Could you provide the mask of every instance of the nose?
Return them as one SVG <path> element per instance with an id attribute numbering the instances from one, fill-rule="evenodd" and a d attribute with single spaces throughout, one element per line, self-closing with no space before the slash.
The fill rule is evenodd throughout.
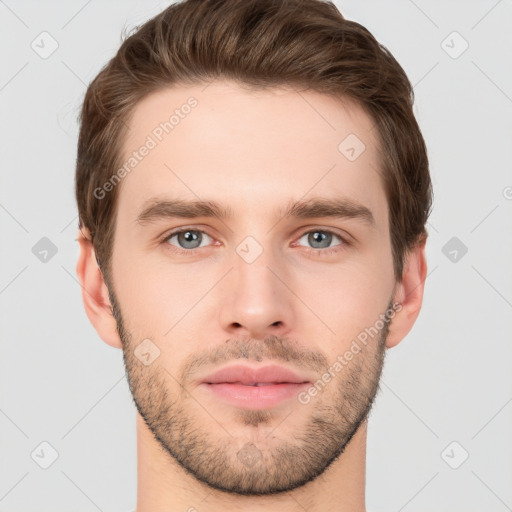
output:
<path id="1" fill-rule="evenodd" d="M 232 260 L 233 268 L 224 281 L 220 293 L 222 294 L 220 312 L 220 318 L 221 326 L 229 336 L 239 336 L 262 339 L 269 335 L 275 335 L 284 336 L 291 330 L 294 322 L 293 294 L 290 290 L 291 277 L 279 260 L 271 254 L 271 250 L 266 250 L 254 261 L 248 262 L 236 253 Z"/>

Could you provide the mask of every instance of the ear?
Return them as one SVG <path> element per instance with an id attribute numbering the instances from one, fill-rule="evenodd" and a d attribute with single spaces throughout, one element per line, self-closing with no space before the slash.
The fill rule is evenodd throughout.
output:
<path id="1" fill-rule="evenodd" d="M 386 348 L 392 348 L 402 341 L 412 328 L 419 314 L 421 307 L 423 298 L 424 286 L 427 273 L 427 266 L 425 252 L 426 236 L 417 245 L 413 247 L 407 255 L 401 282 L 397 283 L 394 296 L 393 303 L 401 303 L 401 308 L 392 319 L 386 344 Z"/>
<path id="2" fill-rule="evenodd" d="M 82 289 L 82 296 L 87 316 L 103 341 L 109 345 L 116 348 L 122 348 L 122 343 L 118 333 L 115 319 L 112 313 L 107 287 L 104 281 L 103 276 L 97 262 L 94 248 L 87 229 L 79 230 L 78 239 L 80 250 L 76 268 L 77 275 Z"/>

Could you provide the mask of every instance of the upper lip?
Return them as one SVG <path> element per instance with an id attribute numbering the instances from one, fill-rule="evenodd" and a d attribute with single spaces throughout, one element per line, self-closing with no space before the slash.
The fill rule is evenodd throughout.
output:
<path id="1" fill-rule="evenodd" d="M 248 366 L 240 365 L 233 365 L 219 370 L 201 380 L 204 383 L 210 384 L 227 383 L 237 383 L 249 385 L 259 383 L 304 383 L 309 382 L 308 378 L 304 377 L 293 371 L 284 367 L 276 365 L 270 365 L 256 368 L 252 368 Z"/>

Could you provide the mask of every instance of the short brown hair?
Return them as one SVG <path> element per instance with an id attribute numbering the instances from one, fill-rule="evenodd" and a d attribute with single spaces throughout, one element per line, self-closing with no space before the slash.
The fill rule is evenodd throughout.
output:
<path id="1" fill-rule="evenodd" d="M 238 83 L 262 89 L 283 86 L 299 87 L 335 97 L 355 100 L 371 117 L 378 129 L 380 166 L 389 210 L 391 240 L 395 279 L 401 280 L 406 252 L 427 237 L 426 224 L 432 204 L 432 189 L 425 143 L 412 110 L 414 93 L 405 72 L 388 50 L 362 25 L 344 18 L 332 2 L 321 0 L 185 0 L 173 4 L 141 26 L 123 41 L 117 53 L 104 67 L 88 87 L 81 111 L 76 170 L 76 196 L 79 214 L 79 225 L 88 229 L 92 238 L 98 263 L 106 280 L 109 278 L 115 222 L 118 187 L 114 187 L 105 198 L 98 199 L 93 192 L 118 170 L 127 121 L 137 103 L 150 93 L 170 86 L 208 82 L 218 78 L 234 80 Z"/>

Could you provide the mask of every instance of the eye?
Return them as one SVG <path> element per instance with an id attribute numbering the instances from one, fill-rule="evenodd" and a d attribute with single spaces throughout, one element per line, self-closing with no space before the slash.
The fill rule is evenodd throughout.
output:
<path id="1" fill-rule="evenodd" d="M 214 239 L 203 230 L 188 228 L 182 228 L 167 235 L 162 241 L 167 247 L 167 248 L 180 255 L 194 255 L 196 250 L 206 247 L 211 244 Z M 303 233 L 298 240 L 292 246 L 303 245 L 300 243 L 304 238 L 311 247 L 305 248 L 316 255 L 326 255 L 336 253 L 345 249 L 350 243 L 347 239 L 338 234 L 333 231 L 325 229 L 314 229 Z M 338 238 L 338 243 L 332 244 Z"/>
<path id="2" fill-rule="evenodd" d="M 318 253 L 322 253 L 324 252 L 328 254 L 341 250 L 350 243 L 342 236 L 330 230 L 319 229 L 315 229 L 307 232 L 303 233 L 298 242 L 305 239 L 307 243 L 311 245 L 313 252 Z M 332 246 L 331 243 L 337 238 L 340 242 Z M 331 249 L 336 246 L 336 249 L 330 250 L 325 249 Z"/>
<path id="3" fill-rule="evenodd" d="M 184 229 L 172 232 L 162 241 L 172 246 L 174 250 L 181 253 L 193 251 L 195 249 L 201 248 L 201 243 L 206 239 L 212 240 L 211 237 L 201 230 L 193 229 Z M 170 242 L 176 238 L 177 246 Z"/>

